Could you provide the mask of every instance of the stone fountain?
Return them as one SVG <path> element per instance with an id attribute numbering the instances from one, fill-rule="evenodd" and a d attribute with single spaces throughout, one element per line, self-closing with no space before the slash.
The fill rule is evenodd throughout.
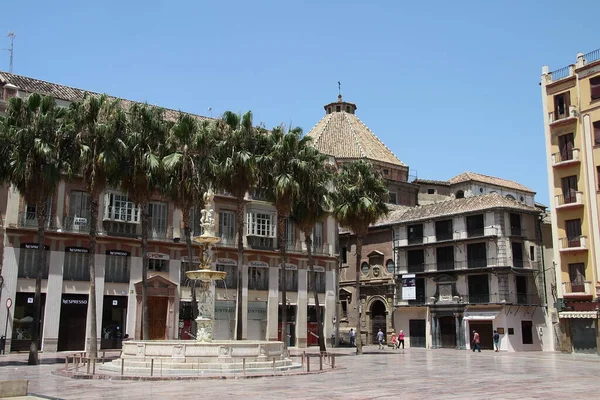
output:
<path id="1" fill-rule="evenodd" d="M 151 369 L 160 364 L 161 376 L 169 377 L 178 376 L 192 376 L 215 373 L 238 373 L 243 370 L 250 373 L 266 373 L 301 368 L 301 364 L 292 362 L 282 342 L 261 340 L 215 340 L 213 336 L 214 330 L 215 282 L 225 278 L 226 272 L 213 270 L 214 245 L 221 240 L 214 232 L 214 224 L 213 211 L 210 207 L 214 196 L 212 192 L 204 193 L 205 208 L 202 212 L 201 222 L 203 229 L 203 234 L 192 239 L 201 246 L 200 269 L 186 272 L 187 277 L 192 280 L 199 281 L 197 329 L 195 340 L 135 340 L 123 341 L 121 357 L 100 367 L 101 370 L 116 372 L 123 371 L 124 376 L 147 376 Z"/>

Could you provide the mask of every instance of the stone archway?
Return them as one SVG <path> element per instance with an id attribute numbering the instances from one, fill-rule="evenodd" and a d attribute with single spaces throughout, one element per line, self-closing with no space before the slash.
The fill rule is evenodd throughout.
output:
<path id="1" fill-rule="evenodd" d="M 377 341 L 377 333 L 380 328 L 383 332 L 385 337 L 387 337 L 387 310 L 384 301 L 377 299 L 372 302 L 370 306 L 370 330 L 369 332 L 371 335 L 370 339 L 368 339 L 368 343 L 375 344 Z"/>

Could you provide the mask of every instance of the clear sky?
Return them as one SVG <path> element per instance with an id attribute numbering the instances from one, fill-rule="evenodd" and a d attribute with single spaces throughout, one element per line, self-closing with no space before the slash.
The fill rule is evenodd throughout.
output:
<path id="1" fill-rule="evenodd" d="M 600 1 L 469 0 L 393 1 L 291 1 L 119 0 L 89 1 L 73 0 L 1 1 L 0 36 L 11 30 L 16 33 L 14 73 L 204 115 L 217 116 L 227 109 L 239 112 L 253 110 L 256 122 L 264 122 L 268 128 L 283 123 L 301 127 L 308 132 L 324 114 L 323 105 L 336 99 L 338 93 L 337 82 L 341 80 L 343 99 L 357 103 L 357 114 L 419 178 L 446 180 L 466 170 L 516 180 L 538 192 L 538 201 L 548 204 L 548 195 L 541 101 L 540 78 L 542 64 L 553 70 L 575 62 L 576 54 L 600 48 L 597 19 Z M 0 70 L 8 70 L 8 52 L 0 53 Z M 0 48 L 8 47 L 8 39 L 0 37 Z"/>

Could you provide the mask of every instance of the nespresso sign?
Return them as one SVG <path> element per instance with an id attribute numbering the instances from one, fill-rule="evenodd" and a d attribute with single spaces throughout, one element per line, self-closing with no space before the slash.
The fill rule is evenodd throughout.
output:
<path id="1" fill-rule="evenodd" d="M 130 252 L 119 250 L 107 250 L 106 253 L 106 255 L 115 256 L 121 256 L 126 257 L 130 256 Z"/>
<path id="2" fill-rule="evenodd" d="M 65 247 L 65 252 L 74 253 L 89 253 L 89 249 L 81 247 Z"/>
<path id="3" fill-rule="evenodd" d="M 39 244 L 37 243 L 24 243 L 20 245 L 21 248 L 28 249 L 39 249 Z M 46 245 L 44 246 L 45 250 L 49 250 L 50 249 L 48 245 Z"/>
<path id="4" fill-rule="evenodd" d="M 62 299 L 62 303 L 65 305 L 86 305 L 88 304 L 88 300 L 86 299 Z"/>

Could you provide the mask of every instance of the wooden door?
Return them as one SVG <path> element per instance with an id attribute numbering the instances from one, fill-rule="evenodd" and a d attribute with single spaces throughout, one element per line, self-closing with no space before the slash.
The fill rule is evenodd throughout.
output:
<path id="1" fill-rule="evenodd" d="M 166 339 L 166 325 L 167 319 L 168 297 L 148 297 L 148 315 L 150 340 L 162 340 Z"/>

